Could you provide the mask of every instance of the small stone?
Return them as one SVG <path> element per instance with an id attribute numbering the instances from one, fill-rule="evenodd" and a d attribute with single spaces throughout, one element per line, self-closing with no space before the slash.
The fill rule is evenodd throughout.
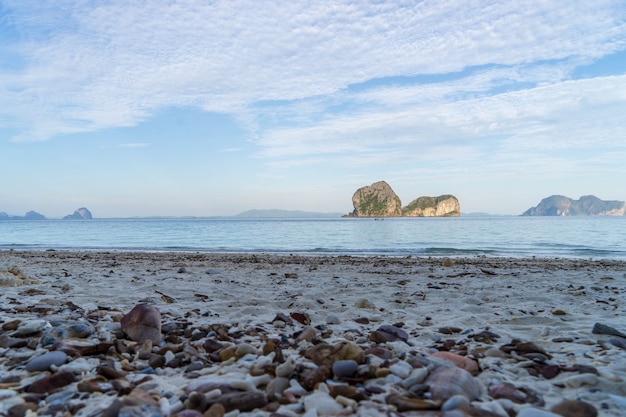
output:
<path id="1" fill-rule="evenodd" d="M 382 343 L 391 342 L 399 340 L 404 342 L 408 342 L 408 334 L 403 330 L 395 326 L 391 325 L 383 325 L 375 331 L 370 334 L 370 340 L 378 343 Z"/>
<path id="2" fill-rule="evenodd" d="M 30 372 L 43 371 L 49 370 L 52 365 L 57 366 L 63 365 L 68 359 L 68 356 L 64 352 L 60 351 L 52 351 L 33 358 L 26 363 L 25 369 Z"/>
<path id="3" fill-rule="evenodd" d="M 277 399 L 282 397 L 284 392 L 290 385 L 289 379 L 282 377 L 276 377 L 267 385 L 266 390 L 269 399 L 274 400 L 272 399 Z"/>
<path id="4" fill-rule="evenodd" d="M 411 373 L 413 369 L 411 365 L 406 362 L 402 361 L 401 361 L 394 364 L 389 367 L 390 372 L 399 377 L 403 379 L 404 379 L 408 378 Z"/>
<path id="5" fill-rule="evenodd" d="M 370 301 L 364 298 L 360 298 L 355 301 L 355 306 L 356 308 L 367 309 L 376 309 L 376 306 Z"/>
<path id="6" fill-rule="evenodd" d="M 621 349 L 622 349 L 626 350 L 626 339 L 620 338 L 611 338 L 610 340 L 609 338 L 609 343 Z"/>
<path id="7" fill-rule="evenodd" d="M 541 375 L 546 379 L 550 379 L 554 378 L 560 373 L 560 369 L 559 365 L 546 365 L 541 371 Z"/>
<path id="8" fill-rule="evenodd" d="M 467 371 L 471 373 L 476 373 L 478 370 L 478 366 L 477 362 L 471 359 L 451 352 L 444 351 L 440 351 L 434 353 L 429 356 L 433 357 L 438 358 L 452 363 L 458 367 Z"/>
<path id="9" fill-rule="evenodd" d="M 560 309 L 556 309 L 551 311 L 551 313 L 554 315 L 561 316 L 566 315 L 566 312 Z"/>
<path id="10" fill-rule="evenodd" d="M 414 410 L 433 410 L 441 408 L 441 402 L 425 399 L 405 397 L 395 394 L 391 394 L 386 398 L 386 402 L 391 405 L 395 406 L 399 412 L 409 411 Z"/>
<path id="11" fill-rule="evenodd" d="M 442 411 L 446 411 L 460 409 L 469 409 L 470 405 L 469 399 L 464 395 L 454 395 L 449 398 L 442 404 L 441 409 Z"/>
<path id="12" fill-rule="evenodd" d="M 317 391 L 309 395 L 304 398 L 304 406 L 306 411 L 316 410 L 317 416 L 326 416 L 337 415 L 343 411 L 344 407 L 340 404 L 327 393 L 322 391 Z"/>
<path id="13" fill-rule="evenodd" d="M 459 333 L 463 330 L 461 328 L 450 326 L 445 326 L 447 327 L 442 327 L 438 329 L 438 332 L 444 334 L 449 334 L 447 335 L 458 333 Z"/>
<path id="14" fill-rule="evenodd" d="M 525 404 L 527 401 L 527 396 L 523 393 L 518 390 L 512 383 L 505 382 L 498 385 L 494 386 L 489 389 L 489 394 L 492 398 L 497 399 L 507 399 L 515 403 L 520 404 Z"/>
<path id="15" fill-rule="evenodd" d="M 32 320 L 28 320 L 20 323 L 17 328 L 14 332 L 14 336 L 19 336 L 21 337 L 31 335 L 41 331 L 47 327 L 51 327 L 48 321 L 41 319 L 34 319 Z"/>
<path id="16" fill-rule="evenodd" d="M 334 362 L 332 367 L 333 373 L 336 377 L 341 378 L 348 378 L 353 377 L 356 372 L 358 368 L 358 363 L 353 360 L 339 360 Z"/>
<path id="17" fill-rule="evenodd" d="M 326 319 L 326 323 L 329 324 L 340 324 L 341 322 L 340 318 L 337 315 L 333 314 L 329 314 Z"/>
<path id="18" fill-rule="evenodd" d="M 156 345 L 161 341 L 161 313 L 156 307 L 145 304 L 138 304 L 127 314 L 121 320 L 121 328 L 123 332 L 127 334 L 130 339 L 140 343 L 150 340 Z"/>
<path id="19" fill-rule="evenodd" d="M 551 412 L 539 409 L 532 407 L 528 407 L 530 408 L 525 408 L 520 411 L 517 415 L 517 417 L 563 417 L 556 414 L 555 414 Z"/>
<path id="20" fill-rule="evenodd" d="M 75 382 L 76 379 L 73 373 L 68 371 L 63 371 L 37 380 L 30 385 L 26 387 L 26 391 L 32 393 L 39 393 L 41 394 L 50 392 Z"/>
<path id="21" fill-rule="evenodd" d="M 205 417 L 224 417 L 225 413 L 226 413 L 225 409 L 223 405 L 219 403 L 215 403 L 202 415 Z"/>
<path id="22" fill-rule="evenodd" d="M 598 413 L 597 409 L 592 405 L 586 402 L 577 400 L 564 400 L 551 408 L 551 411 L 561 416 L 566 417 L 596 417 Z"/>
<path id="23" fill-rule="evenodd" d="M 602 334 L 622 337 L 626 339 L 626 334 L 625 334 L 610 326 L 599 323 L 595 323 L 593 327 L 592 332 L 594 334 Z"/>

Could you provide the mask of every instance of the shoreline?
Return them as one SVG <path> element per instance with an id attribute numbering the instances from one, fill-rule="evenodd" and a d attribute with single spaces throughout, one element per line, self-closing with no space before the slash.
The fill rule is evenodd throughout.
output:
<path id="1" fill-rule="evenodd" d="M 0 286 L 0 375 L 0 399 L 12 406 L 32 407 L 25 388 L 41 377 L 56 375 L 66 367 L 80 379 L 38 398 L 38 412 L 50 410 L 53 398 L 67 396 L 76 409 L 72 415 L 99 415 L 97 410 L 111 409 L 116 400 L 131 409 L 133 401 L 154 406 L 163 416 L 188 411 L 191 397 L 204 389 L 197 381 L 204 381 L 214 390 L 218 380 L 231 388 L 221 386 L 222 398 L 243 393 L 262 398 L 254 412 L 227 408 L 226 414 L 273 415 L 370 415 L 390 411 L 410 415 L 418 403 L 433 410 L 418 415 L 444 416 L 451 413 L 492 412 L 503 417 L 552 408 L 566 400 L 578 400 L 594 407 L 601 416 L 619 416 L 626 401 L 626 339 L 614 334 L 594 334 L 596 322 L 625 333 L 624 319 L 626 296 L 626 261 L 607 259 L 412 256 L 408 257 L 242 253 L 218 253 L 33 250 L 0 250 L 0 279 L 12 275 L 16 286 Z M 150 361 L 131 354 L 136 344 L 119 330 L 120 319 L 138 304 L 149 304 L 160 310 L 163 339 L 145 355 L 179 356 L 178 366 L 150 366 Z M 43 347 L 41 339 L 49 328 L 86 320 L 95 330 L 79 340 L 81 345 L 114 342 L 118 344 L 96 355 L 76 353 L 77 339 L 63 336 L 69 359 L 55 371 L 29 372 L 24 369 L 30 359 L 52 350 L 53 345 Z M 481 392 L 462 406 L 441 411 L 447 402 L 431 398 L 437 387 L 429 378 L 440 364 L 435 352 L 476 368 L 473 377 Z M 339 377 L 332 371 L 311 382 L 311 374 L 332 366 L 306 352 L 323 344 L 333 346 L 348 343 L 360 352 L 357 371 L 348 377 Z M 35 321 L 49 324 L 37 334 L 21 337 L 15 336 L 18 326 Z M 105 361 L 127 374 L 104 382 L 98 371 Z M 275 369 L 291 361 L 297 365 L 278 394 L 273 390 L 283 381 Z M 264 350 L 273 339 L 283 340 L 282 362 Z M 421 368 L 428 369 L 424 391 L 409 391 Z M 223 358 L 219 355 L 235 346 L 246 346 L 247 356 Z M 404 336 L 394 340 L 380 329 L 391 326 Z M 133 387 L 128 392 L 111 388 L 119 380 Z M 6 346 L 11 340 L 28 344 L 18 349 Z M 202 392 L 207 412 L 212 393 Z M 523 342 L 535 347 L 527 353 L 518 345 Z M 81 391 L 86 383 L 95 389 L 88 393 Z M 325 413 L 319 403 L 336 411 Z M 9 267 L 23 276 L 7 273 Z M 199 369 L 188 370 L 194 362 Z M 349 359 L 333 357 L 335 362 Z"/>

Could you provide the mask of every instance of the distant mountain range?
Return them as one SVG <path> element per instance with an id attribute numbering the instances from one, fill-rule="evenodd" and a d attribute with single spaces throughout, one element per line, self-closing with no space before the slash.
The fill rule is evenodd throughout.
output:
<path id="1" fill-rule="evenodd" d="M 602 200 L 592 195 L 583 196 L 578 200 L 574 200 L 565 196 L 559 195 L 554 195 L 545 198 L 535 207 L 530 208 L 521 215 L 524 216 L 625 216 L 625 201 L 616 201 L 618 200 L 606 201 Z"/>
<path id="2" fill-rule="evenodd" d="M 232 217 L 243 218 L 339 218 L 343 215 L 340 213 L 331 213 L 317 212 L 294 210 L 268 209 L 253 209 L 238 214 Z"/>

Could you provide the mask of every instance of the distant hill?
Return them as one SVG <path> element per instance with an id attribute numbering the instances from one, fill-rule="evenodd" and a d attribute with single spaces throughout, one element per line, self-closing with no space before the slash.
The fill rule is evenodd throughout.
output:
<path id="1" fill-rule="evenodd" d="M 530 208 L 521 215 L 524 216 L 617 216 L 621 216 L 625 215 L 625 201 L 604 201 L 592 195 L 587 196 L 583 196 L 578 200 L 574 200 L 565 196 L 559 195 L 554 195 L 545 198 L 535 207 Z"/>
<path id="2" fill-rule="evenodd" d="M 342 214 L 340 213 L 332 213 L 312 212 L 296 210 L 266 209 L 258 210 L 260 209 L 253 209 L 238 214 L 232 217 L 243 218 L 340 218 Z"/>
<path id="3" fill-rule="evenodd" d="M 23 216 L 11 216 L 4 212 L 0 212 L 0 220 L 43 220 L 47 219 L 41 214 L 34 211 L 29 211 Z"/>

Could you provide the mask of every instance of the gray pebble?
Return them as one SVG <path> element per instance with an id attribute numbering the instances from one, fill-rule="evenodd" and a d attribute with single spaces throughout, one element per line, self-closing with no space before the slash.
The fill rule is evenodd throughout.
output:
<path id="1" fill-rule="evenodd" d="M 51 351 L 39 356 L 33 358 L 26 364 L 25 369 L 30 372 L 41 371 L 49 370 L 52 365 L 58 366 L 62 365 L 67 362 L 68 356 L 64 352 L 60 351 Z"/>
<path id="2" fill-rule="evenodd" d="M 334 362 L 332 368 L 334 375 L 340 378 L 345 377 L 352 377 L 356 372 L 358 368 L 358 363 L 353 360 L 339 360 Z"/>

